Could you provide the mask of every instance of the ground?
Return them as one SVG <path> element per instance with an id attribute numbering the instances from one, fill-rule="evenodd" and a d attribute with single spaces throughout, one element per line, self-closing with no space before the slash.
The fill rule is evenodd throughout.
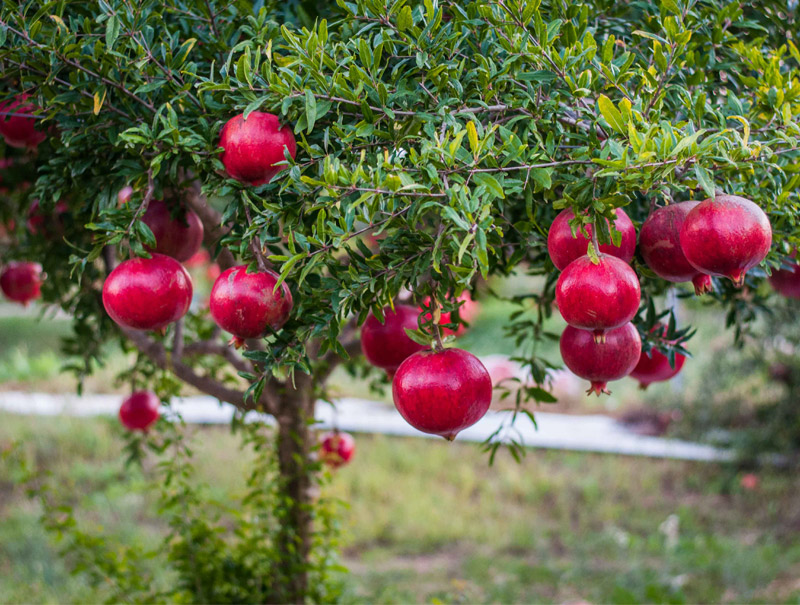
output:
<path id="1" fill-rule="evenodd" d="M 359 435 L 354 463 L 336 473 L 326 491 L 348 503 L 343 509 L 344 564 L 352 571 L 344 580 L 346 602 L 663 602 L 797 602 L 800 598 L 800 479 L 773 472 L 759 471 L 760 485 L 752 492 L 741 487 L 739 475 L 717 465 L 533 450 L 519 464 L 504 453 L 491 468 L 477 445 Z M 125 469 L 119 426 L 112 419 L 65 419 L 0 415 L 0 449 L 19 440 L 27 456 L 52 471 L 62 485 L 81 495 L 77 503 L 84 518 L 125 542 L 152 543 L 164 530 L 138 470 Z M 103 594 L 90 591 L 82 580 L 69 577 L 52 541 L 39 526 L 38 510 L 12 482 L 10 465 L 0 469 L 0 602 L 97 601 Z M 220 499 L 232 498 L 242 489 L 241 476 L 249 457 L 224 427 L 196 428 L 194 439 L 201 478 Z"/>

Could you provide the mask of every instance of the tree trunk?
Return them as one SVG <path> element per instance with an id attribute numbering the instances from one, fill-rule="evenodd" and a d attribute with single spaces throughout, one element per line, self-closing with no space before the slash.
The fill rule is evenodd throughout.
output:
<path id="1" fill-rule="evenodd" d="M 278 538 L 278 546 L 281 557 L 280 582 L 281 602 L 292 603 L 303 603 L 306 599 L 308 588 L 308 571 L 312 532 L 313 486 L 313 472 L 310 466 L 310 455 L 312 444 L 309 420 L 313 419 L 315 401 L 312 378 L 298 374 L 295 378 L 295 387 L 289 381 L 279 398 L 277 452 L 284 502 L 279 504 L 282 508 L 277 520 L 281 525 Z"/>

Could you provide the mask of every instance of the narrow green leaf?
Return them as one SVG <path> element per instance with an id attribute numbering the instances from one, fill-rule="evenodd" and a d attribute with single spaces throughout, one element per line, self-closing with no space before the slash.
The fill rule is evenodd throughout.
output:
<path id="1" fill-rule="evenodd" d="M 316 119 L 316 100 L 313 93 L 308 89 L 305 90 L 305 103 L 307 126 L 307 133 L 312 132 Z"/>
<path id="2" fill-rule="evenodd" d="M 715 199 L 715 188 L 713 175 L 700 164 L 695 164 L 695 174 L 701 186 L 710 199 Z"/>
<path id="3" fill-rule="evenodd" d="M 612 101 L 605 95 L 599 95 L 598 104 L 601 114 L 612 128 L 621 134 L 625 134 L 625 125 L 620 112 L 614 105 Z"/>

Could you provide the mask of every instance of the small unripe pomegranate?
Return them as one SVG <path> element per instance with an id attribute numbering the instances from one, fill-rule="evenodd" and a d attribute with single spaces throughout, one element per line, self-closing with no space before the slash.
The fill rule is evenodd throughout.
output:
<path id="1" fill-rule="evenodd" d="M 156 422 L 159 417 L 160 400 L 156 394 L 150 391 L 136 391 L 124 400 L 119 411 L 119 417 L 121 422 L 127 429 L 145 431 Z"/>
<path id="2" fill-rule="evenodd" d="M 640 300 L 640 287 L 636 274 L 627 263 L 613 256 L 601 254 L 598 263 L 594 264 L 588 255 L 574 261 L 560 274 L 556 288 L 556 302 L 561 315 L 568 324 L 577 328 L 593 331 L 598 342 L 602 342 L 605 332 L 621 326 L 630 321 L 638 311 Z"/>
<path id="3" fill-rule="evenodd" d="M 47 137 L 45 133 L 37 131 L 35 126 L 36 120 L 32 115 L 37 108 L 32 104 L 26 101 L 29 95 L 21 95 L 11 101 L 0 104 L 0 114 L 15 114 L 13 115 L 0 115 L 0 132 L 8 145 L 12 147 L 34 149 Z"/>
<path id="4" fill-rule="evenodd" d="M 370 312 L 361 329 L 361 344 L 362 350 L 368 362 L 373 365 L 386 371 L 391 377 L 406 358 L 427 348 L 415 342 L 406 334 L 405 329 L 414 330 L 419 329 L 418 320 L 420 309 L 409 305 L 397 304 L 393 312 L 390 306 L 383 308 L 384 324 Z"/>
<path id="5" fill-rule="evenodd" d="M 695 293 L 699 296 L 710 292 L 713 286 L 710 276 L 699 272 L 686 258 L 680 244 L 680 232 L 688 213 L 701 203 L 696 201 L 671 204 L 656 210 L 645 220 L 640 231 L 639 240 L 639 249 L 646 264 L 661 278 L 674 283 L 692 281 L 695 288 Z"/>
<path id="6" fill-rule="evenodd" d="M 348 433 L 335 430 L 322 435 L 320 442 L 320 460 L 332 468 L 337 468 L 346 464 L 350 461 L 354 454 L 355 448 L 355 439 Z"/>
<path id="7" fill-rule="evenodd" d="M 42 268 L 40 264 L 26 261 L 15 261 L 9 263 L 0 275 L 0 287 L 5 295 L 11 300 L 27 306 L 30 302 L 41 296 Z"/>
<path id="8" fill-rule="evenodd" d="M 393 399 L 396 407 L 406 421 L 420 431 L 438 435 L 452 441 L 460 431 L 474 424 L 483 417 L 489 408 L 492 396 L 492 382 L 489 373 L 477 357 L 461 349 L 452 348 L 439 351 L 421 351 L 410 356 L 398 368 L 392 384 Z"/>
<path id="9" fill-rule="evenodd" d="M 791 261 L 791 268 L 785 269 L 781 269 L 773 271 L 769 281 L 776 292 L 788 298 L 800 299 L 800 265 L 795 261 Z M 793 260 L 796 256 L 796 251 L 791 254 Z"/>
<path id="10" fill-rule="evenodd" d="M 239 181 L 255 186 L 267 183 L 286 166 L 275 166 L 285 161 L 284 148 L 288 149 L 289 154 L 292 158 L 296 158 L 296 140 L 289 126 L 281 126 L 278 116 L 253 110 L 245 120 L 243 113 L 227 121 L 221 132 L 219 146 L 224 149 L 220 159 L 229 176 Z"/>
<path id="11" fill-rule="evenodd" d="M 562 271 L 573 261 L 587 253 L 593 230 L 593 225 L 586 225 L 573 237 L 569 222 L 575 215 L 571 209 L 564 209 L 554 220 L 548 233 L 547 245 L 549 254 L 555 266 Z M 619 247 L 609 244 L 600 245 L 600 252 L 617 257 L 627 263 L 631 261 L 635 253 L 636 243 L 636 234 L 634 226 L 624 210 L 617 208 L 614 226 L 621 235 L 621 242 Z"/>
<path id="12" fill-rule="evenodd" d="M 183 317 L 189 309 L 193 292 L 191 278 L 183 266 L 173 258 L 159 254 L 153 254 L 151 258 L 134 258 L 123 262 L 108 275 L 104 283 L 102 295 L 104 307 L 111 318 L 118 324 L 125 327 L 142 330 L 158 330 Z"/>
<path id="13" fill-rule="evenodd" d="M 618 380 L 630 374 L 637 364 L 641 353 L 641 340 L 637 330 L 630 322 L 623 326 L 607 331 L 605 343 L 597 343 L 591 332 L 567 326 L 562 334 L 560 341 L 560 350 L 564 363 L 574 374 L 591 382 L 591 387 L 587 390 L 587 394 L 595 393 L 598 397 L 602 393 L 611 394 L 606 385 L 609 381 Z"/>
<path id="14" fill-rule="evenodd" d="M 287 284 L 283 282 L 277 292 L 272 292 L 279 278 L 278 274 L 270 270 L 262 272 L 247 273 L 246 266 L 242 265 L 227 269 L 216 279 L 211 292 L 209 306 L 212 317 L 220 327 L 233 335 L 232 344 L 240 348 L 248 338 L 261 338 L 270 328 L 277 330 L 285 323 L 289 316 L 293 306 L 292 294 Z"/>
<path id="15" fill-rule="evenodd" d="M 771 226 L 765 213 L 751 201 L 735 195 L 718 195 L 715 200 L 708 199 L 698 205 L 686 215 L 680 236 L 681 247 L 688 262 L 699 271 L 711 275 L 729 277 L 737 287 L 743 285 L 746 272 L 763 261 L 769 251 L 772 240 Z"/>
<path id="16" fill-rule="evenodd" d="M 29 208 L 26 223 L 27 228 L 32 234 L 37 235 L 41 233 L 49 237 L 63 229 L 62 216 L 68 213 L 69 208 L 66 202 L 60 201 L 55 204 L 54 211 L 50 211 L 46 212 L 41 209 L 39 200 L 35 199 Z"/>
<path id="17" fill-rule="evenodd" d="M 142 217 L 142 221 L 150 228 L 156 238 L 156 248 L 150 251 L 170 256 L 181 262 L 187 261 L 199 250 L 202 244 L 204 232 L 200 219 L 194 211 L 187 209 L 177 214 L 173 217 L 167 204 L 162 201 L 155 200 L 150 202 L 147 210 Z"/>

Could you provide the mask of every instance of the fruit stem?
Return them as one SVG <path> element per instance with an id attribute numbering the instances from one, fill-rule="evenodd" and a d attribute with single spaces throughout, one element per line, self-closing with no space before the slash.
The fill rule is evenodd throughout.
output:
<path id="1" fill-rule="evenodd" d="M 432 321 L 432 325 L 434 338 L 433 349 L 437 352 L 444 350 L 439 323 L 441 316 L 441 308 L 434 292 L 431 296 Z"/>
<path id="2" fill-rule="evenodd" d="M 598 232 L 597 225 L 597 220 L 594 221 L 591 238 L 594 249 L 596 255 L 600 255 L 600 247 L 598 238 L 597 233 Z"/>

